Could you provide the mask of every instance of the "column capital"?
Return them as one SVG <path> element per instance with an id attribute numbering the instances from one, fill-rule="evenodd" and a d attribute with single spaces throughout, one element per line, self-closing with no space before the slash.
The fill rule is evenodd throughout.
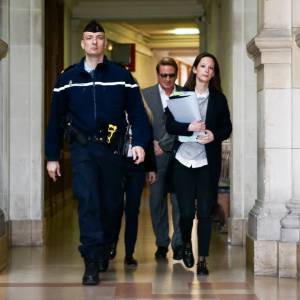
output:
<path id="1" fill-rule="evenodd" d="M 293 43 L 292 35 L 289 30 L 267 29 L 262 31 L 247 44 L 247 49 L 248 53 L 252 56 L 255 63 L 255 68 L 258 68 L 260 65 L 268 63 L 279 63 L 290 64 L 292 59 L 291 54 L 292 47 Z"/>
<path id="2" fill-rule="evenodd" d="M 0 40 L 0 58 L 1 60 L 4 56 L 5 57 L 6 54 L 8 49 L 8 44 L 1 39 Z"/>

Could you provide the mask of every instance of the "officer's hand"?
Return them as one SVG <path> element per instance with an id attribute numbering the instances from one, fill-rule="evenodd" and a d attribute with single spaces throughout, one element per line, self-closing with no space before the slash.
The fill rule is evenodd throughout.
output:
<path id="1" fill-rule="evenodd" d="M 48 174 L 53 181 L 55 182 L 61 175 L 60 169 L 60 165 L 58 161 L 48 161 L 47 164 L 47 170 Z"/>
<path id="2" fill-rule="evenodd" d="M 145 157 L 145 153 L 144 149 L 140 146 L 136 146 L 132 147 L 132 149 L 133 159 L 135 164 L 139 164 L 143 162 Z"/>

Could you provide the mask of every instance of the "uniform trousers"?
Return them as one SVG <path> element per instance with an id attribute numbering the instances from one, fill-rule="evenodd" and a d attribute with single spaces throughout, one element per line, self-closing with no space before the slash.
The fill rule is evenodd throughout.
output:
<path id="1" fill-rule="evenodd" d="M 198 256 L 208 256 L 209 252 L 209 247 L 211 235 L 211 217 L 210 217 L 213 205 L 213 192 L 211 179 L 208 166 L 205 166 L 197 168 L 188 168 L 175 159 L 173 167 L 173 181 L 175 192 L 177 196 L 180 214 L 180 219 L 179 223 L 183 242 L 185 245 L 191 243 L 191 236 L 194 218 L 196 213 L 198 221 L 197 229 L 198 247 Z"/>
<path id="2" fill-rule="evenodd" d="M 124 159 L 123 185 L 124 199 L 121 211 L 117 221 L 116 234 L 115 242 L 117 243 L 120 231 L 123 213 L 125 210 L 125 251 L 127 256 L 133 255 L 137 238 L 138 228 L 138 220 L 141 198 L 145 182 L 145 172 L 143 164 L 141 165 L 135 165 L 131 157 Z"/>
<path id="3" fill-rule="evenodd" d="M 115 222 L 122 206 L 122 177 L 121 158 L 113 153 L 106 145 L 97 143 L 90 143 L 85 146 L 73 142 L 70 146 L 73 179 L 72 184 L 74 196 L 78 199 L 78 211 L 80 235 L 80 243 L 79 250 L 83 258 L 87 261 L 99 261 L 105 254 L 106 245 L 112 242 L 112 232 L 116 226 Z"/>

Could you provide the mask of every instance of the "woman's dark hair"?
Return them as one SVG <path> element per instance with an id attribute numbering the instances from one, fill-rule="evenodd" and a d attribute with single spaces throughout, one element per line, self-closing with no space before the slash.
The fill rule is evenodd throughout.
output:
<path id="1" fill-rule="evenodd" d="M 209 82 L 209 88 L 213 88 L 220 92 L 222 92 L 221 82 L 220 75 L 220 70 L 218 62 L 215 56 L 207 52 L 202 52 L 204 53 L 201 53 L 196 57 L 189 75 L 187 80 L 184 86 L 185 89 L 193 91 L 195 89 L 196 83 L 196 75 L 193 71 L 194 66 L 196 69 L 197 67 L 200 62 L 202 58 L 207 57 L 211 58 L 214 62 L 214 76 Z"/>

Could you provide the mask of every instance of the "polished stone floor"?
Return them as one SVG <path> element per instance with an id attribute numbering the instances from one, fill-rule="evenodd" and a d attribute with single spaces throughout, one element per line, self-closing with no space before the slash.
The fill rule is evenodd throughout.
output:
<path id="1" fill-rule="evenodd" d="M 113 299 L 126 300 L 172 299 L 183 300 L 187 299 L 220 300 L 271 300 L 275 299 L 290 300 L 300 299 L 300 281 L 292 279 L 280 279 L 269 277 L 255 277 L 245 267 L 245 252 L 243 247 L 232 246 L 227 243 L 227 236 L 223 233 L 214 232 L 209 260 L 210 275 L 206 277 L 200 277 L 195 274 L 195 267 L 189 270 L 185 268 L 181 262 L 173 261 L 171 250 L 166 261 L 156 261 L 154 257 L 155 247 L 146 197 L 144 197 L 140 216 L 139 234 L 135 256 L 139 262 L 137 269 L 126 269 L 123 263 L 124 255 L 123 238 L 119 241 L 117 257 L 111 262 L 108 272 L 101 274 L 101 285 L 94 287 L 85 287 L 81 285 L 81 279 L 83 268 L 82 261 L 76 249 L 78 238 L 78 229 L 75 206 L 71 205 L 59 213 L 48 222 L 46 232 L 46 245 L 42 247 L 14 247 L 11 252 L 11 262 L 8 268 L 0 274 L 0 300 L 109 300 Z"/>

